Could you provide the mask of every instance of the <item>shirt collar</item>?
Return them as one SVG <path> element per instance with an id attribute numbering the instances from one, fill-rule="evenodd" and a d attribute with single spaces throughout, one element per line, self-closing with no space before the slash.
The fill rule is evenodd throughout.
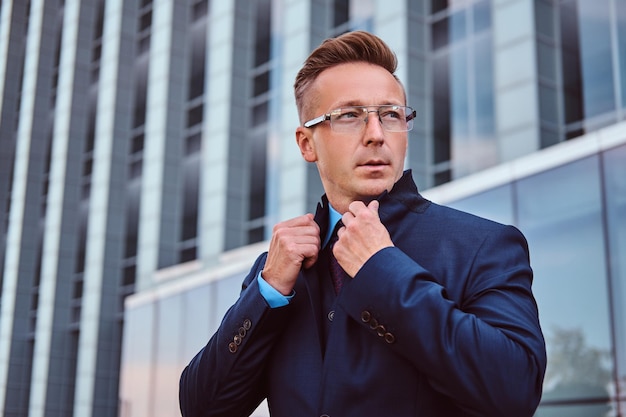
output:
<path id="1" fill-rule="evenodd" d="M 333 231 L 338 221 L 341 221 L 342 215 L 333 208 L 329 202 L 328 206 L 329 210 L 329 226 L 326 232 L 326 235 L 322 247 L 323 249 L 327 245 L 329 241 Z"/>

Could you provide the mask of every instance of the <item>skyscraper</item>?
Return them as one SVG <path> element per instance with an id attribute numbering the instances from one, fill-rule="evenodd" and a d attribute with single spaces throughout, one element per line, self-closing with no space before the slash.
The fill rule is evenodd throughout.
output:
<path id="1" fill-rule="evenodd" d="M 399 55 L 398 75 L 407 89 L 409 104 L 418 110 L 406 162 L 420 187 L 429 197 L 518 226 L 529 235 L 532 256 L 536 256 L 536 286 L 552 360 L 545 396 L 538 415 L 573 415 L 570 410 L 587 410 L 589 415 L 624 415 L 626 396 L 626 184 L 626 4 L 620 0 L 407 0 L 392 2 L 377 0 L 0 0 L 0 408 L 5 416 L 176 416 L 176 386 L 181 367 L 206 340 L 235 296 L 248 266 L 265 246 L 274 222 L 313 210 L 322 191 L 315 167 L 305 163 L 297 151 L 293 133 L 298 121 L 292 89 L 295 74 L 309 52 L 326 37 L 361 28 L 380 35 Z M 567 361 L 588 367 L 577 373 Z M 558 258 L 562 251 L 581 256 Z M 574 228 L 588 234 L 567 234 Z"/>

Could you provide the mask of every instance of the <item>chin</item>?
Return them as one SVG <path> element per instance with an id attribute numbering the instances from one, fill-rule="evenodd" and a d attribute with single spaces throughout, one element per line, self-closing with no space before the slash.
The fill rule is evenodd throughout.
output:
<path id="1" fill-rule="evenodd" d="M 376 198 L 386 191 L 390 191 L 394 184 L 394 182 L 390 181 L 381 181 L 381 182 L 364 187 L 361 191 L 361 199 L 364 201 L 370 201 Z"/>

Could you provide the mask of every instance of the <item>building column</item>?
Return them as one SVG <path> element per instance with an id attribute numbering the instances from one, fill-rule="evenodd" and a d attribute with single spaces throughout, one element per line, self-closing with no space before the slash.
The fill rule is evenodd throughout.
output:
<path id="1" fill-rule="evenodd" d="M 31 4 L 23 76 L 23 83 L 16 144 L 14 172 L 7 238 L 0 316 L 0 407 L 6 416 L 18 416 L 28 405 L 29 399 L 27 395 L 31 377 L 32 351 L 32 332 L 34 328 L 30 315 L 31 310 L 36 308 L 32 299 L 33 289 L 37 280 L 41 233 L 43 177 L 46 155 L 52 83 L 52 70 L 54 63 L 55 39 L 58 5 L 56 1 L 33 0 Z"/>
<path id="2" fill-rule="evenodd" d="M 278 137 L 269 137 L 270 157 L 268 165 L 278 164 L 280 171 L 274 174 L 280 182 L 278 188 L 276 205 L 278 213 L 273 223 L 298 216 L 315 209 L 315 201 L 308 201 L 307 197 L 311 194 L 309 188 L 309 176 L 317 174 L 317 169 L 302 158 L 296 142 L 295 131 L 300 122 L 296 106 L 293 87 L 296 75 L 312 49 L 312 3 L 307 0 L 281 0 L 279 7 L 282 11 L 275 24 L 280 25 L 275 42 L 281 47 L 275 54 L 282 60 L 276 64 L 276 70 L 281 72 L 275 75 L 277 95 L 275 113 L 280 124 L 277 128 Z M 313 183 L 318 184 L 319 180 L 315 178 Z M 313 199 L 318 199 L 320 195 L 315 195 Z M 272 194 L 268 198 L 275 198 Z M 272 225 L 269 225 L 269 233 Z"/>
<path id="3" fill-rule="evenodd" d="M 10 200 L 11 180 L 16 143 L 15 132 L 15 122 L 17 115 L 17 106 L 21 85 L 13 81 L 21 78 L 24 60 L 23 41 L 28 16 L 25 2 L 4 1 L 0 7 L 0 56 L 8 57 L 0 62 L 0 292 L 1 294 L 5 247 L 5 242 L 3 238 L 6 232 L 5 226 L 8 214 L 3 205 Z"/>
<path id="4" fill-rule="evenodd" d="M 87 133 L 88 113 L 88 92 L 90 81 L 91 43 L 92 42 L 95 10 L 93 0 L 67 0 L 64 6 L 64 19 L 57 94 L 51 150 L 51 163 L 42 255 L 42 264 L 39 293 L 38 316 L 35 333 L 29 416 L 34 417 L 70 415 L 73 392 L 76 355 L 76 339 L 69 330 L 71 318 L 71 302 L 78 244 L 78 227 L 83 151 Z"/>
<path id="5" fill-rule="evenodd" d="M 225 242 L 225 226 L 227 222 L 226 207 L 229 193 L 227 189 L 229 172 L 228 161 L 230 141 L 230 126 L 233 120 L 231 102 L 231 87 L 233 80 L 233 50 L 236 44 L 234 31 L 236 14 L 234 1 L 211 1 L 208 17 L 206 69 L 205 86 L 205 101 L 203 123 L 202 164 L 200 176 L 199 211 L 199 235 L 198 258 L 206 264 L 214 262 L 223 251 Z"/>
<path id="6" fill-rule="evenodd" d="M 153 275 L 156 270 L 178 263 L 178 243 L 180 239 L 180 230 L 182 205 L 180 201 L 181 163 L 184 141 L 179 132 L 183 132 L 185 127 L 185 114 L 187 89 L 182 87 L 187 85 L 187 42 L 185 38 L 189 21 L 188 11 L 189 7 L 186 1 L 158 0 L 153 3 L 152 28 L 148 82 L 148 88 L 140 211 L 137 262 L 137 291 L 148 289 L 153 285 Z"/>
<path id="7" fill-rule="evenodd" d="M 106 0 L 102 40 L 95 133 L 87 231 L 83 292 L 80 318 L 74 401 L 74 417 L 115 417 L 117 413 L 118 386 L 121 337 L 121 299 L 120 288 L 124 243 L 125 207 L 128 151 L 133 111 L 133 73 L 138 0 Z"/>
<path id="8" fill-rule="evenodd" d="M 539 104 L 536 44 L 534 29 L 534 2 L 530 0 L 497 0 L 493 2 L 494 75 L 496 134 L 499 140 L 499 163 L 506 162 L 540 149 L 540 120 L 537 103 Z"/>

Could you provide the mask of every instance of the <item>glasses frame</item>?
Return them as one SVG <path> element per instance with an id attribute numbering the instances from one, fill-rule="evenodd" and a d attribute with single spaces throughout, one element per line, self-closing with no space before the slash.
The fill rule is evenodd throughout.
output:
<path id="1" fill-rule="evenodd" d="M 388 130 L 385 125 L 380 116 L 380 112 L 382 108 L 403 108 L 407 110 L 406 122 L 408 123 L 416 118 L 416 110 L 409 106 L 391 105 L 372 105 L 368 106 L 348 106 L 332 110 L 325 114 L 319 116 L 308 121 L 302 125 L 306 128 L 311 128 L 326 121 L 329 121 L 333 130 L 331 117 L 345 109 L 360 109 L 367 114 L 363 122 L 367 124 L 369 113 L 377 113 L 380 124 L 381 122 L 381 126 L 385 131 L 394 132 L 407 132 L 413 129 L 413 124 L 405 130 Z M 372 108 L 378 108 L 375 110 L 369 110 Z"/>

